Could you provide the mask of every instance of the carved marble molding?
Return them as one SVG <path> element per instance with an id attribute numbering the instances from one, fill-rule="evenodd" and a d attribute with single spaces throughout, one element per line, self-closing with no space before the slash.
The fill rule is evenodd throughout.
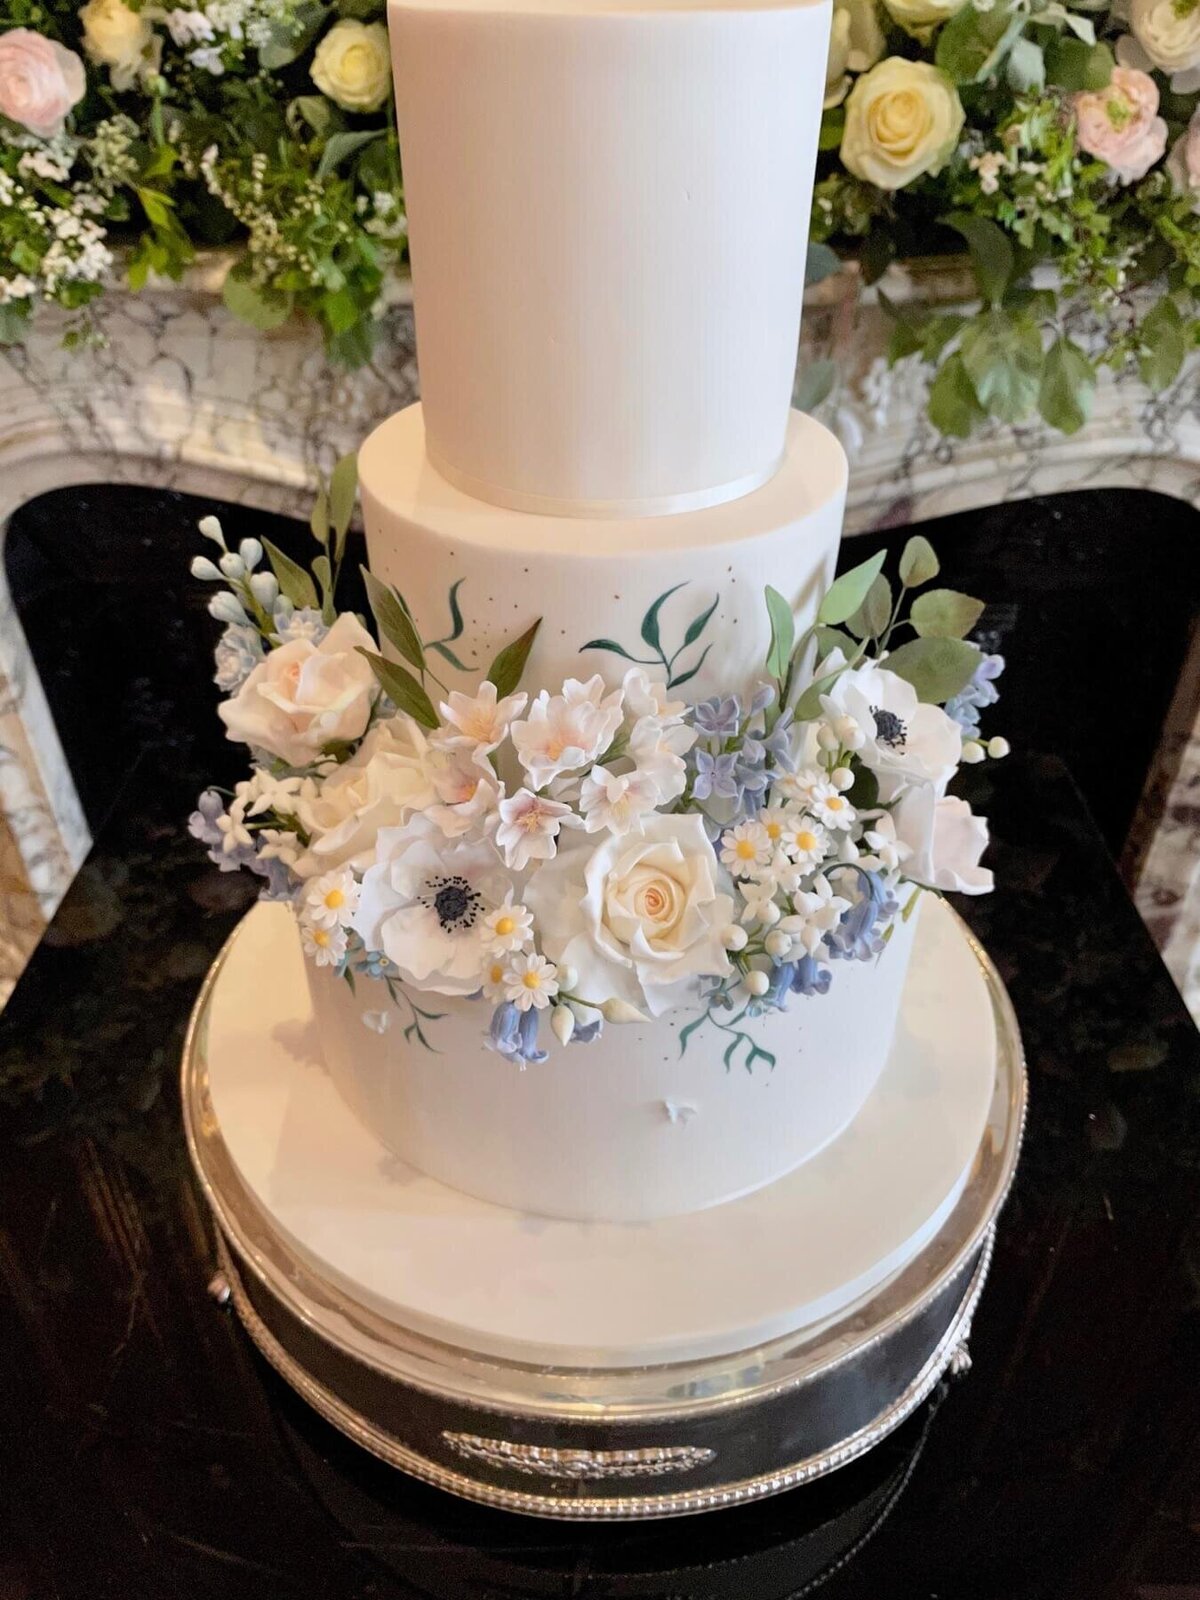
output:
<path id="1" fill-rule="evenodd" d="M 232 319 L 217 294 L 226 261 L 214 256 L 180 284 L 133 294 L 112 291 L 98 305 L 99 346 L 63 350 L 64 318 L 41 315 L 25 344 L 0 350 L 0 528 L 19 505 L 52 488 L 95 482 L 148 484 L 304 516 L 315 471 L 356 446 L 373 425 L 417 397 L 412 311 L 398 292 L 376 360 L 353 374 L 330 370 L 314 329 L 297 323 L 263 335 Z M 852 462 L 847 534 L 937 517 L 974 506 L 1079 488 L 1113 486 L 1145 488 L 1200 504 L 1200 354 L 1168 392 L 1152 397 L 1136 380 L 1102 377 L 1090 425 L 1070 440 L 1040 426 L 990 427 L 966 442 L 940 438 L 923 413 L 928 378 L 911 359 L 889 370 L 884 355 L 890 324 L 849 268 L 810 292 L 801 344 L 800 364 L 828 356 L 836 360 L 840 378 L 818 414 L 843 438 Z M 56 732 L 0 568 L 0 1001 L 6 995 L 89 846 L 87 830 Z M 1180 711 L 1148 790 L 1162 820 L 1138 852 L 1136 894 L 1180 985 L 1200 1012 L 1200 735 Z M 958 267 L 894 271 L 886 284 L 892 299 L 951 302 L 969 292 Z M 1081 320 L 1076 335 L 1099 345 L 1104 331 Z M 1191 718 L 1200 697 L 1188 684 L 1179 699 Z"/>

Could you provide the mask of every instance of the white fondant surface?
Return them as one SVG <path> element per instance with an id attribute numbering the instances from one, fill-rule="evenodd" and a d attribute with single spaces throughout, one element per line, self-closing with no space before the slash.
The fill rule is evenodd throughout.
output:
<path id="1" fill-rule="evenodd" d="M 247 918 L 214 988 L 205 1052 L 214 1112 L 230 1154 L 252 1194 L 310 1261 L 358 1299 L 414 1331 L 508 1359 L 568 1366 L 629 1366 L 737 1351 L 830 1317 L 899 1269 L 937 1232 L 965 1185 L 983 1132 L 996 1070 L 995 1030 L 985 983 L 961 927 L 940 903 L 922 916 L 892 1055 L 873 1093 L 844 1134 L 792 1175 L 746 1198 L 710 1210 L 647 1224 L 587 1224 L 538 1218 L 481 1202 L 419 1174 L 383 1149 L 342 1102 L 321 1062 L 301 959 L 285 907 L 260 905 Z"/>
<path id="2" fill-rule="evenodd" d="M 359 452 L 359 473 L 372 572 L 402 592 L 426 641 L 442 638 L 451 630 L 449 593 L 455 583 L 465 630 L 453 646 L 466 671 L 439 657 L 436 670 L 449 686 L 472 690 L 498 651 L 540 617 L 543 622 L 523 682 L 534 690 L 598 672 L 615 685 L 635 657 L 661 676 L 663 664 L 642 637 L 647 608 L 671 590 L 657 617 L 661 644 L 689 701 L 746 688 L 761 678 L 770 638 L 763 589 L 769 582 L 792 603 L 800 631 L 809 625 L 834 573 L 848 475 L 844 452 L 832 433 L 797 411 L 789 415 L 783 466 L 769 482 L 737 502 L 668 517 L 590 520 L 497 509 L 450 485 L 426 459 L 424 412 L 418 404 L 396 414 L 371 433 Z M 715 603 L 716 607 L 695 642 L 684 646 L 688 627 Z M 611 640 L 628 653 L 581 648 L 599 638 Z"/>
<path id="3" fill-rule="evenodd" d="M 566 0 L 390 0 L 389 13 L 415 297 L 417 338 L 431 459 L 468 492 L 502 505 L 549 512 L 664 513 L 742 493 L 769 475 L 781 456 L 793 379 L 831 10 L 828 0 L 772 0 L 767 5 Z"/>

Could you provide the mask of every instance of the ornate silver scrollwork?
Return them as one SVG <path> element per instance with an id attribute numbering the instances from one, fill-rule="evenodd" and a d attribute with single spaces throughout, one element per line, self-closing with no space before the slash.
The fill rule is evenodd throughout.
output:
<path id="1" fill-rule="evenodd" d="M 595 1451 L 520 1444 L 469 1434 L 445 1431 L 441 1437 L 452 1451 L 463 1458 L 526 1475 L 559 1480 L 590 1481 L 618 1478 L 657 1477 L 686 1473 L 714 1461 L 716 1453 L 712 1448 L 693 1446 L 669 1446 Z"/>

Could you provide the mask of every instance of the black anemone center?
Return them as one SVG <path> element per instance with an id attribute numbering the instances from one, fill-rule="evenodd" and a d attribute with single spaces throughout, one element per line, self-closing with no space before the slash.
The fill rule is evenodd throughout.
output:
<path id="1" fill-rule="evenodd" d="M 905 750 L 907 734 L 905 722 L 893 712 L 872 706 L 872 715 L 875 721 L 877 742 L 901 753 Z"/>
<path id="2" fill-rule="evenodd" d="M 474 925 L 482 906 L 482 898 L 463 877 L 455 875 L 436 878 L 430 881 L 421 902 L 434 911 L 442 928 L 447 931 L 461 931 L 469 929 Z"/>

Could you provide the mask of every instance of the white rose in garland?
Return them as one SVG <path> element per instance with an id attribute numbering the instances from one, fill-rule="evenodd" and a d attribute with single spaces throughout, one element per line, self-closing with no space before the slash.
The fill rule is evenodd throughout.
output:
<path id="1" fill-rule="evenodd" d="M 92 63 L 109 67 L 112 85 L 118 92 L 130 88 L 143 63 L 152 60 L 153 30 L 145 14 L 133 10 L 121 0 L 88 0 L 79 13 L 85 51 Z"/>
<path id="2" fill-rule="evenodd" d="M 825 104 L 826 109 L 841 103 L 850 87 L 850 74 L 864 73 L 882 57 L 885 46 L 885 37 L 880 23 L 876 0 L 835 0 L 832 20 L 829 53 L 827 61 Z"/>
<path id="3" fill-rule="evenodd" d="M 316 86 L 343 110 L 365 114 L 378 110 L 387 99 L 391 86 L 391 70 L 387 29 L 381 22 L 368 23 L 349 18 L 338 21 L 320 41 L 313 59 L 311 75 Z"/>
<path id="4" fill-rule="evenodd" d="M 1122 66 L 1147 71 L 1156 68 L 1170 76 L 1172 90 L 1176 93 L 1191 93 L 1200 87 L 1200 5 L 1191 0 L 1132 0 L 1129 16 L 1133 37 L 1118 42 L 1117 58 Z"/>
<path id="5" fill-rule="evenodd" d="M 308 805 L 305 821 L 310 837 L 309 847 L 293 869 L 302 877 L 328 872 L 333 867 L 349 866 L 363 872 L 374 862 L 376 837 L 381 829 L 399 827 L 415 813 L 434 805 L 437 795 L 427 768 L 427 740 L 421 729 L 408 717 L 398 716 L 373 728 L 352 758 L 341 765 L 321 784 L 317 799 Z"/>
<path id="6" fill-rule="evenodd" d="M 485 841 L 447 841 L 440 829 L 420 814 L 402 828 L 381 830 L 377 840 L 376 863 L 364 875 L 360 899 L 352 924 L 370 951 L 381 951 L 398 967 L 401 978 L 421 989 L 449 995 L 471 995 L 481 989 L 489 945 L 482 932 L 489 914 L 513 896 L 513 881 L 500 865 L 493 847 Z"/>
<path id="7" fill-rule="evenodd" d="M 718 891 L 719 866 L 699 815 L 654 815 L 644 818 L 642 833 L 602 839 L 577 834 L 562 838 L 557 856 L 533 873 L 523 897 L 534 916 L 543 950 L 559 966 L 577 971 L 576 993 L 589 1000 L 617 999 L 658 1016 L 683 999 L 679 986 L 702 975 L 726 976 L 731 970 L 723 935 L 734 919 L 733 897 Z"/>
<path id="8" fill-rule="evenodd" d="M 229 738 L 263 750 L 295 767 L 312 764 L 330 742 L 357 740 L 365 732 L 379 688 L 369 663 L 358 651 L 359 647 L 374 652 L 376 643 L 352 614 L 341 614 L 318 645 L 304 638 L 275 649 L 253 670 L 236 695 L 217 708 Z"/>
<path id="9" fill-rule="evenodd" d="M 934 28 L 961 11 L 966 0 L 883 0 L 886 9 L 895 22 L 911 35 L 924 42 L 928 40 Z"/>
<path id="10" fill-rule="evenodd" d="M 899 190 L 923 175 L 939 172 L 954 151 L 964 123 L 964 112 L 958 93 L 948 76 L 930 63 L 890 57 L 857 80 L 846 103 L 846 122 L 841 145 L 842 162 L 854 175 L 887 191 Z"/>

